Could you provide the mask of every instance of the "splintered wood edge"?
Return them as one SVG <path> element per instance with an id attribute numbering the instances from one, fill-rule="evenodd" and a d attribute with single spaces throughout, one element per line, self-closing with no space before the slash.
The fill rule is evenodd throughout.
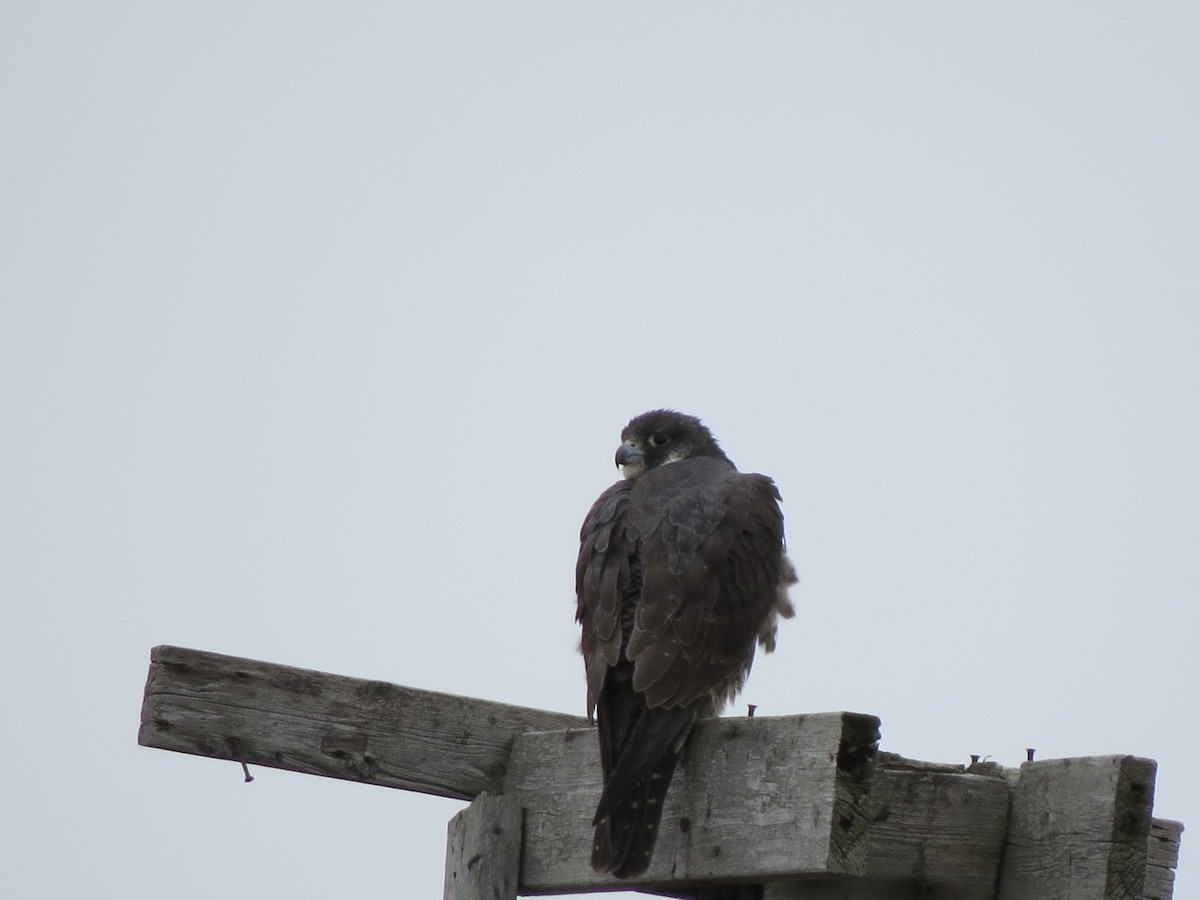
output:
<path id="1" fill-rule="evenodd" d="M 1152 819 L 1148 838 L 1147 861 L 1143 900 L 1171 900 L 1179 854 L 1183 824 L 1177 821 Z"/>

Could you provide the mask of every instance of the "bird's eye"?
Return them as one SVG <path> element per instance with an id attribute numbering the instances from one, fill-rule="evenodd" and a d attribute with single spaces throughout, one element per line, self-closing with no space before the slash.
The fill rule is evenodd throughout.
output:
<path id="1" fill-rule="evenodd" d="M 667 444 L 670 440 L 670 436 L 662 432 L 657 432 L 649 435 L 649 444 L 653 447 L 661 447 Z"/>

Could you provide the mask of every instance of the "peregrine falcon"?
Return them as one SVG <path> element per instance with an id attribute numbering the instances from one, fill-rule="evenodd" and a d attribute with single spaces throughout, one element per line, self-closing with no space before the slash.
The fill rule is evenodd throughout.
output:
<path id="1" fill-rule="evenodd" d="M 650 865 L 665 796 L 681 752 L 696 719 L 715 715 L 744 685 L 759 643 L 768 652 L 774 650 L 777 618 L 795 614 L 786 592 L 797 576 L 785 554 L 780 495 L 770 477 L 739 473 L 700 419 L 666 409 L 639 414 L 624 428 L 615 461 L 625 477 L 601 494 L 584 520 L 576 572 L 577 611 L 586 672 L 588 716 L 597 720 L 604 783 L 594 820 L 592 868 L 622 878 L 638 876 Z"/>

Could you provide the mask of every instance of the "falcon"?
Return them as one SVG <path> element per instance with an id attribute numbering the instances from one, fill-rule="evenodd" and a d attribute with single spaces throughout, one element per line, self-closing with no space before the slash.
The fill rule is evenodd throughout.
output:
<path id="1" fill-rule="evenodd" d="M 775 648 L 777 618 L 795 614 L 786 592 L 797 576 L 785 554 L 780 495 L 772 479 L 759 474 L 741 474 L 698 418 L 663 408 L 637 416 L 623 429 L 615 460 L 624 477 L 600 495 L 583 522 L 576 572 L 577 614 L 586 673 L 588 715 L 598 726 L 603 785 L 594 820 L 592 868 L 624 879 L 642 874 L 650 865 L 666 792 L 695 720 L 716 715 L 743 686 L 759 644 L 769 653 Z"/>

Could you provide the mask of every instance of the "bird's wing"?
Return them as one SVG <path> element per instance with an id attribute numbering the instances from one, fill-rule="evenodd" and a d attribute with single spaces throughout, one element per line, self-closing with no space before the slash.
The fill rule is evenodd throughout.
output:
<path id="1" fill-rule="evenodd" d="M 625 518 L 632 482 L 620 481 L 602 493 L 590 510 L 581 529 L 581 543 L 576 569 L 577 620 L 581 623 L 581 649 L 584 657 L 588 690 L 588 714 L 590 718 L 594 712 L 608 669 L 618 663 L 622 641 L 622 610 L 631 605 L 639 588 L 640 573 L 636 558 L 636 538 L 627 533 Z"/>
<path id="2" fill-rule="evenodd" d="M 783 555 L 783 520 L 774 483 L 765 476 L 740 473 L 712 460 L 700 459 L 674 463 L 638 480 L 645 496 L 636 495 L 629 516 L 639 524 L 641 536 L 641 593 L 626 654 L 635 664 L 633 688 L 644 696 L 649 708 L 685 707 L 710 698 L 713 706 L 700 714 L 711 714 L 741 685 L 753 659 L 755 642 L 774 608 L 778 608 Z"/>

